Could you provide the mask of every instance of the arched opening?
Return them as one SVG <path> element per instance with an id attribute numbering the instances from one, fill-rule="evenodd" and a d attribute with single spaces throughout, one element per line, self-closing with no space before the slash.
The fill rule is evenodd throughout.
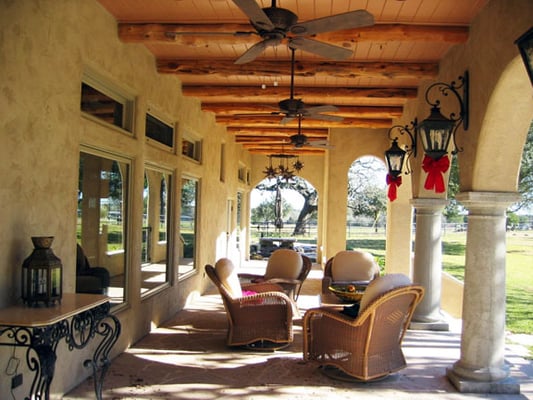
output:
<path id="1" fill-rule="evenodd" d="M 346 250 L 362 250 L 367 251 L 374 255 L 379 261 L 380 266 L 384 267 L 387 207 L 386 178 L 387 171 L 383 161 L 373 156 L 363 156 L 353 162 L 348 171 L 348 181 L 346 219 Z"/>
<path id="2" fill-rule="evenodd" d="M 272 179 L 264 178 L 251 192 L 250 257 L 256 259 L 267 258 L 275 249 L 283 247 L 293 248 L 307 255 L 314 262 L 316 261 L 317 225 L 317 215 L 318 191 L 306 180 L 297 176 L 288 180 L 277 177 Z"/>

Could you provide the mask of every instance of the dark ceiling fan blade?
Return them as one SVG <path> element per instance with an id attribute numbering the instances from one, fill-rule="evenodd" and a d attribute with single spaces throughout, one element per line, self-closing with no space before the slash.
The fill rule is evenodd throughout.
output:
<path id="1" fill-rule="evenodd" d="M 304 118 L 334 122 L 341 122 L 343 119 L 343 117 L 330 115 L 323 114 L 309 113 L 304 113 Z"/>
<path id="2" fill-rule="evenodd" d="M 337 107 L 333 105 L 322 105 L 318 106 L 306 107 L 306 111 L 309 113 L 314 114 L 328 112 L 334 112 L 339 111 Z"/>
<path id="3" fill-rule="evenodd" d="M 274 29 L 275 27 L 263 10 L 256 2 L 255 0 L 233 0 L 234 4 L 241 9 L 242 12 L 248 16 L 253 25 L 260 27 L 262 29 L 269 31 Z"/>
<path id="4" fill-rule="evenodd" d="M 269 46 L 276 46 L 282 41 L 276 38 L 277 39 L 267 39 L 257 43 L 251 47 L 236 60 L 234 64 L 242 64 L 250 62 L 254 60 Z"/>
<path id="5" fill-rule="evenodd" d="M 290 40 L 289 46 L 298 49 L 312 53 L 316 54 L 325 58 L 336 60 L 343 60 L 349 57 L 353 54 L 352 50 L 342 47 L 337 46 L 322 42 L 302 37 L 297 37 Z"/>
<path id="6" fill-rule="evenodd" d="M 318 33 L 335 31 L 347 29 L 351 29 L 360 27 L 369 26 L 374 24 L 374 16 L 365 10 L 356 10 L 353 11 L 326 17 L 311 20 L 293 25 L 290 30 L 293 34 L 300 35 L 313 35 Z"/>
<path id="7" fill-rule="evenodd" d="M 286 124 L 290 122 L 295 118 L 293 117 L 284 117 L 280 122 L 280 124 Z"/>

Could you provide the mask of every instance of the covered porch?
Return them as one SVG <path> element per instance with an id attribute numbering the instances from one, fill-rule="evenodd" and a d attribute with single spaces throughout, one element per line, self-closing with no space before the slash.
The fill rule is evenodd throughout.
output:
<path id="1" fill-rule="evenodd" d="M 471 398 L 520 400 L 533 398 L 533 367 L 530 361 L 523 358 L 527 352 L 523 339 L 507 335 L 505 349 L 505 360 L 516 383 L 520 385 L 521 394 L 460 394 L 446 377 L 446 370 L 460 357 L 461 321 L 450 317 L 450 331 L 421 331 L 409 330 L 403 342 L 403 350 L 407 360 L 407 368 L 378 381 L 367 383 L 341 381 L 327 377 L 313 362 L 304 362 L 302 358 L 302 329 L 301 318 L 294 320 L 294 342 L 287 348 L 274 352 L 256 352 L 228 348 L 225 344 L 227 322 L 220 296 L 213 287 L 204 294 L 192 296 L 186 307 L 112 361 L 104 387 L 103 397 L 117 399 L 261 399 L 265 398 L 290 399 L 358 398 L 363 399 L 417 399 L 440 398 L 449 400 Z M 306 309 L 317 306 L 322 276 L 321 266 L 315 264 L 303 286 L 298 305 L 303 315 Z M 93 395 L 93 382 L 89 378 L 65 396 L 66 400 L 86 399 Z M 261 273 L 264 269 L 264 262 L 254 261 L 242 267 L 244 272 Z"/>

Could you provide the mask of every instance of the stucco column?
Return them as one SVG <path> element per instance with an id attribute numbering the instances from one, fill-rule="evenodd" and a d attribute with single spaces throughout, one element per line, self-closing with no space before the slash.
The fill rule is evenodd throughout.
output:
<path id="1" fill-rule="evenodd" d="M 464 287 L 463 318 L 461 342 L 461 357 L 448 371 L 448 377 L 460 392 L 497 393 L 519 393 L 519 385 L 513 380 L 508 378 L 509 372 L 504 362 L 505 332 L 505 307 L 506 301 L 505 288 L 506 232 L 506 209 L 520 198 L 516 193 L 477 192 L 461 192 L 455 197 L 469 210 L 466 249 Z"/>
<path id="2" fill-rule="evenodd" d="M 411 329 L 437 330 L 449 330 L 449 326 L 440 311 L 442 263 L 442 247 L 441 243 L 442 221 L 442 211 L 447 203 L 446 199 L 426 198 L 413 199 L 412 204 L 416 211 L 416 221 L 415 244 L 413 272 L 413 281 L 425 287 L 425 296 L 417 307 L 410 326 Z"/>

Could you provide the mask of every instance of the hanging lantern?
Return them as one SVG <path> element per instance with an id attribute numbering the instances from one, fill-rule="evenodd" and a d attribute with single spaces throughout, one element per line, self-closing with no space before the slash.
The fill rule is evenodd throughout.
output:
<path id="1" fill-rule="evenodd" d="M 51 246 L 54 236 L 45 236 L 43 237 L 31 237 L 34 249 L 31 255 L 25 259 L 22 265 L 22 299 L 25 304 L 33 307 L 43 303 L 47 306 L 53 305 L 57 302 L 60 302 L 62 297 L 62 265 L 61 261 L 52 251 Z"/>
<path id="2" fill-rule="evenodd" d="M 397 139 L 395 138 L 392 143 L 390 148 L 385 152 L 385 157 L 389 174 L 394 177 L 399 176 L 402 172 L 405 157 L 407 153 L 406 151 L 402 149 L 398 146 Z"/>
<path id="3" fill-rule="evenodd" d="M 417 126 L 420 133 L 422 144 L 426 155 L 430 157 L 434 160 L 438 160 L 447 153 L 449 143 L 455 128 L 456 122 L 443 116 L 440 111 L 439 107 L 432 107 L 430 115 Z"/>

